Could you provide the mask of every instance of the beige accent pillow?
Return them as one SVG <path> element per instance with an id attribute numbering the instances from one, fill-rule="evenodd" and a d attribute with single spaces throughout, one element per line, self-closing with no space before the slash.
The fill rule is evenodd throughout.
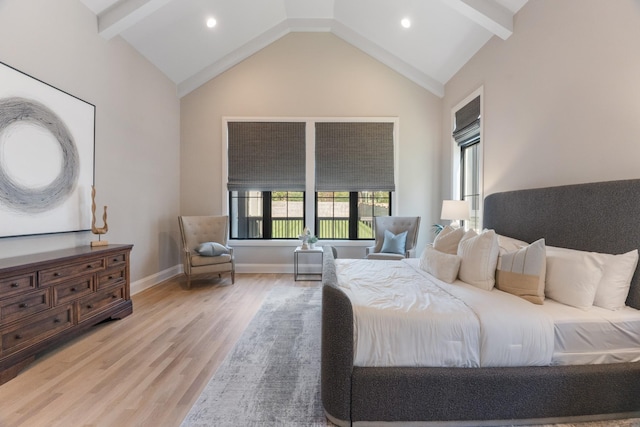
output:
<path id="1" fill-rule="evenodd" d="M 494 287 L 495 281 L 495 273 L 499 249 L 497 238 L 494 230 L 485 230 L 479 236 L 475 231 L 471 230 L 464 235 L 459 244 L 457 254 L 462 259 L 458 276 L 464 282 L 485 290 L 490 290 Z"/>
<path id="2" fill-rule="evenodd" d="M 496 287 L 501 290 L 520 297 L 535 304 L 543 304 L 545 293 L 546 253 L 544 239 L 539 240 L 514 252 L 503 253 L 500 257 L 496 271 Z"/>
<path id="3" fill-rule="evenodd" d="M 432 247 L 426 247 L 422 254 L 420 261 L 420 265 L 421 269 L 441 280 L 448 283 L 451 283 L 455 281 L 458 275 L 461 259 L 456 255 L 444 253 L 437 250 Z"/>
<path id="4" fill-rule="evenodd" d="M 598 286 L 603 274 L 603 265 L 596 253 L 582 251 L 570 249 L 547 246 L 546 250 L 547 258 L 545 292 L 546 297 L 567 305 L 583 309 L 589 309 L 593 304 Z"/>
<path id="5" fill-rule="evenodd" d="M 465 233 L 465 230 L 461 228 L 455 228 L 448 225 L 443 228 L 443 229 L 435 238 L 433 243 L 433 247 L 437 250 L 444 253 L 456 255 L 457 253 L 458 245 Z"/>

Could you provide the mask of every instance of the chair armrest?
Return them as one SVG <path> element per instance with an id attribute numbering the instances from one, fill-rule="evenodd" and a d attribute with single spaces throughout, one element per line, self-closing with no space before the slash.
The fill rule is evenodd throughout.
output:
<path id="1" fill-rule="evenodd" d="M 375 252 L 375 246 L 365 247 L 365 256 Z"/>
<path id="2" fill-rule="evenodd" d="M 229 256 L 230 254 L 232 258 L 233 256 L 233 248 L 228 246 L 224 246 L 229 250 Z"/>
<path id="3" fill-rule="evenodd" d="M 408 258 L 415 258 L 416 256 L 416 251 L 415 249 L 411 249 L 407 251 L 406 252 L 405 257 Z"/>

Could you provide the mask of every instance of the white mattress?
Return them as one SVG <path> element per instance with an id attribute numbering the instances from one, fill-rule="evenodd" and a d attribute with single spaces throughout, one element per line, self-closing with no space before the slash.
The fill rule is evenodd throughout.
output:
<path id="1" fill-rule="evenodd" d="M 350 298 L 354 311 L 354 366 L 526 366 L 598 364 L 640 361 L 640 311 L 629 307 L 615 311 L 593 307 L 587 311 L 546 299 L 543 305 L 536 305 L 496 289 L 484 291 L 460 281 L 448 285 L 420 269 L 418 260 L 389 261 L 350 260 L 337 259 L 336 263 L 339 285 Z"/>
<path id="2" fill-rule="evenodd" d="M 558 365 L 583 364 L 598 364 L 640 361 L 640 311 L 629 307 L 613 311 L 594 306 L 588 310 L 584 310 L 562 304 L 546 298 L 544 305 L 538 307 L 553 318 L 554 326 L 554 351 L 551 364 Z"/>
<path id="3" fill-rule="evenodd" d="M 489 366 L 534 366 L 550 364 L 553 351 L 553 322 L 547 314 L 535 309 L 532 304 L 515 296 L 498 291 L 484 291 L 460 281 L 450 284 L 438 280 L 420 269 L 416 260 L 393 261 L 349 260 L 337 259 L 336 264 L 339 285 L 351 300 L 354 313 L 354 366 L 451 366 L 466 367 Z"/>

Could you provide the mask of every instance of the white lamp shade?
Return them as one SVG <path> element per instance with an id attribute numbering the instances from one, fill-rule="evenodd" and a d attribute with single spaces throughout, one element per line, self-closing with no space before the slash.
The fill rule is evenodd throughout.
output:
<path id="1" fill-rule="evenodd" d="M 444 220 L 470 220 L 470 206 L 467 200 L 443 200 L 442 206 L 441 219 Z"/>

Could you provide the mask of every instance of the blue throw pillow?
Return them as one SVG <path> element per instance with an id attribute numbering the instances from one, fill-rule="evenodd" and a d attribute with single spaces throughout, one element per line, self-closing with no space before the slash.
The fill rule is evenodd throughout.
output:
<path id="1" fill-rule="evenodd" d="M 383 253 L 392 253 L 396 254 L 405 255 L 406 249 L 406 243 L 407 231 L 405 231 L 396 235 L 389 231 L 385 230 L 383 243 L 381 251 Z"/>
<path id="2" fill-rule="evenodd" d="M 228 248 L 223 245 L 219 243 L 213 242 L 207 242 L 200 244 L 196 250 L 197 253 L 202 256 L 219 256 L 224 254 L 228 254 L 229 252 Z"/>

